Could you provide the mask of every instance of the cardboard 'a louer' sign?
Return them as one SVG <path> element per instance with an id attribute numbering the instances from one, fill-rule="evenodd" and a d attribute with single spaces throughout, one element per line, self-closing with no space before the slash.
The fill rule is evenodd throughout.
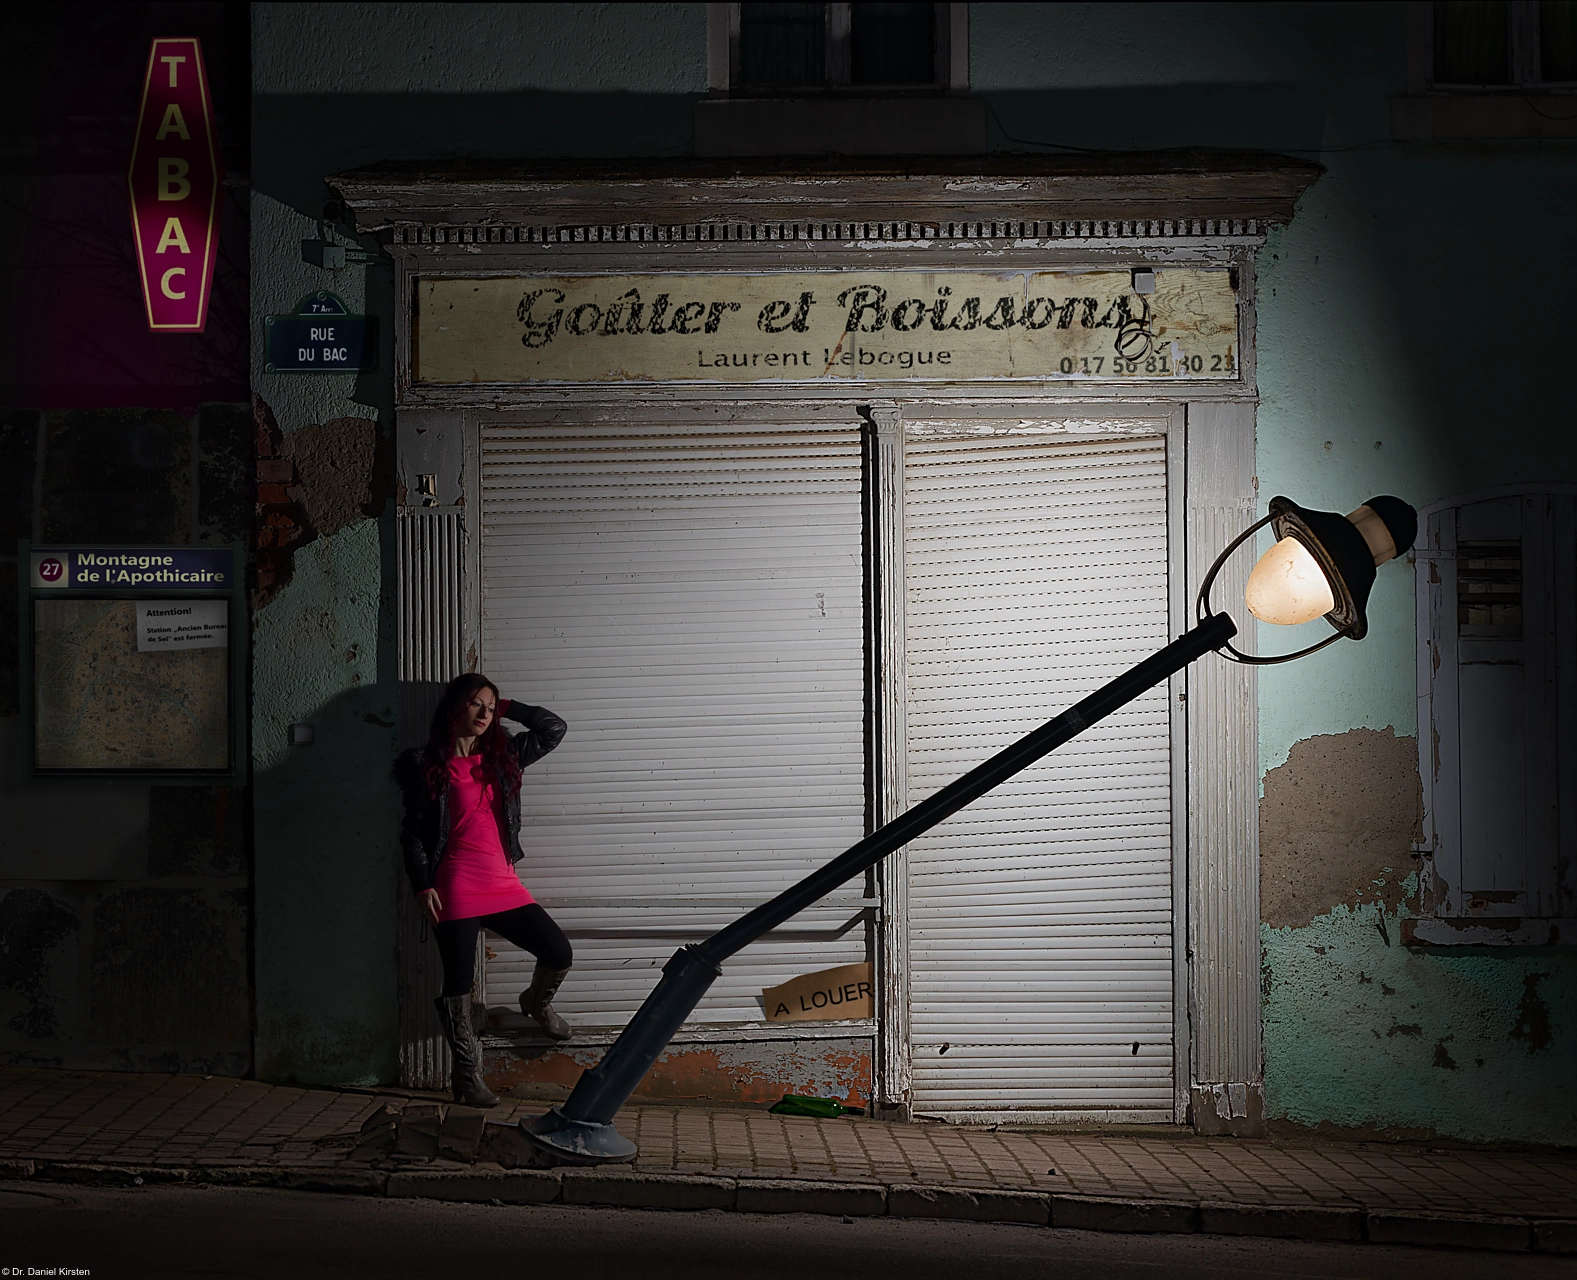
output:
<path id="1" fill-rule="evenodd" d="M 764 1006 L 768 1021 L 793 1021 L 867 1019 L 873 1017 L 872 971 L 869 962 L 840 966 L 798 977 L 786 983 L 763 991 Z"/>

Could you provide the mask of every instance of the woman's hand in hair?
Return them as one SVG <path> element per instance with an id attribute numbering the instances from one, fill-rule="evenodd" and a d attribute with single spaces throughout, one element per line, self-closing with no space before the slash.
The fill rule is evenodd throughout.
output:
<path id="1" fill-rule="evenodd" d="M 417 895 L 418 904 L 423 911 L 434 925 L 440 922 L 440 913 L 442 909 L 441 899 L 436 889 L 429 889 Z"/>

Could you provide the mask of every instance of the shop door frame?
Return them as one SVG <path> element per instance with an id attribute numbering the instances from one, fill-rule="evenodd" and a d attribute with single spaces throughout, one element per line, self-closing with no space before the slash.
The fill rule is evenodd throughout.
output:
<path id="1" fill-rule="evenodd" d="M 878 821 L 889 821 L 909 808 L 907 768 L 907 644 L 904 492 L 906 439 L 923 422 L 929 435 L 968 438 L 996 425 L 1043 425 L 1072 442 L 1135 435 L 1166 440 L 1167 614 L 1172 635 L 1187 629 L 1188 610 L 1185 512 L 1186 412 L 1184 405 L 1149 402 L 1080 404 L 1046 397 L 984 400 L 965 405 L 920 394 L 871 405 L 876 441 L 870 499 L 873 505 L 875 602 L 874 634 L 877 659 L 875 744 Z M 878 1073 L 880 1105 L 890 1114 L 921 1114 L 951 1121 L 1040 1123 L 1079 1120 L 1155 1122 L 1159 1116 L 1103 1112 L 1100 1117 L 1022 1110 L 951 1112 L 915 1108 L 910 1010 L 911 967 L 908 850 L 889 855 L 879 872 L 883 910 L 878 952 L 880 989 Z M 1190 1058 L 1187 926 L 1188 778 L 1186 673 L 1169 678 L 1170 751 L 1173 1100 L 1170 1119 L 1182 1124 L 1189 1104 Z M 1046 707 L 1047 719 L 1063 708 Z"/>
<path id="2" fill-rule="evenodd" d="M 1114 230 L 1052 242 L 996 241 L 990 222 L 973 228 L 980 238 L 881 243 L 874 222 L 866 239 L 782 240 L 763 222 L 722 243 L 683 236 L 637 239 L 616 227 L 550 242 L 509 242 L 493 231 L 399 232 L 391 249 L 395 262 L 394 380 L 401 448 L 398 466 L 409 504 L 419 505 L 417 474 L 433 467 L 408 462 L 404 443 L 423 431 L 418 421 L 475 422 L 474 413 L 617 407 L 634 399 L 678 413 L 749 413 L 771 404 L 837 402 L 872 413 L 919 399 L 950 405 L 1046 406 L 1058 415 L 1139 403 L 1182 408 L 1184 420 L 1183 578 L 1190 594 L 1222 546 L 1253 520 L 1258 502 L 1255 470 L 1256 330 L 1254 253 L 1264 244 L 1263 226 L 1195 222 L 1128 241 Z M 1099 384 L 1021 380 L 917 386 L 885 383 L 716 386 L 690 384 L 482 385 L 429 386 L 412 383 L 412 302 L 418 277 L 826 269 L 1009 270 L 1129 266 L 1140 262 L 1152 266 L 1228 265 L 1238 274 L 1240 374 L 1234 382 Z M 1185 982 L 1174 991 L 1174 1014 L 1187 1017 L 1187 1060 L 1175 1079 L 1189 1097 L 1178 1113 L 1202 1133 L 1264 1133 L 1258 894 L 1258 751 L 1254 670 L 1207 657 L 1189 668 L 1186 691 L 1187 825 Z M 876 1111 L 906 1117 L 911 1099 L 901 1064 L 878 1053 Z M 1241 600 L 1249 557 L 1239 555 L 1216 584 L 1218 600 Z M 1252 652 L 1253 622 L 1244 614 L 1239 645 Z"/>

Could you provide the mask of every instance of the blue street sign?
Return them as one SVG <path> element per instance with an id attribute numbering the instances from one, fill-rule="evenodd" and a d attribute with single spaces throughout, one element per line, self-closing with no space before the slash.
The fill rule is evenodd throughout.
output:
<path id="1" fill-rule="evenodd" d="M 376 367 L 375 317 L 348 314 L 344 302 L 331 292 L 320 291 L 302 299 L 294 315 L 270 315 L 266 317 L 266 372 L 303 372 L 332 373 L 355 372 Z"/>

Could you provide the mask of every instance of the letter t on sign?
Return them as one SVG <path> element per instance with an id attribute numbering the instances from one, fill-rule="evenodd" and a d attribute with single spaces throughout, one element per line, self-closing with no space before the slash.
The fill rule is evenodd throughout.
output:
<path id="1" fill-rule="evenodd" d="M 134 241 L 151 331 L 201 332 L 205 326 L 217 252 L 222 174 L 211 97 L 199 40 L 192 38 L 159 38 L 152 41 L 128 175 Z"/>

